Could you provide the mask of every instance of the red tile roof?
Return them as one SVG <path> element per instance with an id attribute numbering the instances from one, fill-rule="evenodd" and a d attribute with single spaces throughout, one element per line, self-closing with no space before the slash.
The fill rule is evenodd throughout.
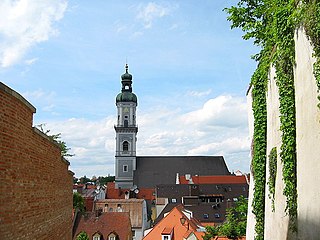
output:
<path id="1" fill-rule="evenodd" d="M 221 175 L 223 176 L 218 175 L 216 176 L 193 176 L 191 177 L 194 184 L 242 184 L 247 183 L 247 180 L 245 175 L 240 176 L 230 175 Z M 190 182 L 188 179 L 187 181 L 185 176 L 180 176 L 179 178 L 180 184 L 189 184 Z"/>
<path id="2" fill-rule="evenodd" d="M 227 237 L 217 236 L 213 239 L 216 240 L 231 240 Z M 246 240 L 246 238 L 244 235 L 243 237 L 237 238 L 237 240 Z"/>
<path id="3" fill-rule="evenodd" d="M 162 230 L 162 234 L 166 235 L 170 235 L 172 233 L 173 229 L 172 227 L 165 227 L 163 231 Z"/>
<path id="4" fill-rule="evenodd" d="M 74 234 L 73 239 L 75 239 L 79 233 L 83 231 L 87 233 L 90 239 L 92 239 L 93 235 L 98 232 L 103 235 L 103 239 L 107 239 L 108 235 L 112 233 L 116 233 L 120 239 L 126 240 L 131 239 L 131 224 L 130 222 L 129 213 L 125 212 L 111 212 L 101 213 L 97 218 L 95 213 L 92 212 L 88 213 L 79 215 L 76 221 L 74 228 Z"/>
<path id="5" fill-rule="evenodd" d="M 106 192 L 106 198 L 111 199 L 124 199 L 125 197 L 125 193 L 130 191 L 130 189 L 116 189 L 115 187 L 115 183 L 113 182 L 108 182 Z M 155 193 L 154 195 L 155 189 L 151 188 L 139 188 L 139 191 L 137 195 L 136 194 L 136 198 L 140 199 L 151 200 L 155 200 Z"/>
<path id="6" fill-rule="evenodd" d="M 204 232 L 198 232 L 199 227 L 202 227 L 201 223 L 195 219 L 191 217 L 190 219 L 185 215 L 184 211 L 185 211 L 182 205 L 178 205 L 169 212 L 161 221 L 156 224 L 153 228 L 142 240 L 150 240 L 161 239 L 161 235 L 165 234 L 170 236 L 173 232 L 174 239 L 177 240 L 183 239 L 183 237 L 188 236 L 192 233 L 194 233 L 198 240 L 202 240 L 202 236 L 204 235 Z M 180 218 L 185 218 L 185 222 L 186 223 L 182 224 Z"/>

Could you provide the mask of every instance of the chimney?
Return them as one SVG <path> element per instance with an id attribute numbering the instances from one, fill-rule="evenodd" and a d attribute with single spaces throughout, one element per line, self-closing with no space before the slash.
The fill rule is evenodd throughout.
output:
<path id="1" fill-rule="evenodd" d="M 176 184 L 180 184 L 179 173 L 176 173 Z"/>
<path id="2" fill-rule="evenodd" d="M 95 215 L 97 219 L 100 215 L 101 217 L 102 211 L 102 209 L 100 208 L 95 210 Z"/>

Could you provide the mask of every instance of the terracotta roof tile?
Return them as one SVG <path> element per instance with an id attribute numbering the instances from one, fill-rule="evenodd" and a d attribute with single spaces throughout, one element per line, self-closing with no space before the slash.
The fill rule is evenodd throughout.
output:
<path id="1" fill-rule="evenodd" d="M 183 239 L 184 236 L 189 236 L 192 232 L 196 235 L 199 240 L 202 240 L 201 236 L 203 236 L 205 232 L 197 232 L 199 227 L 203 227 L 197 220 L 191 217 L 190 219 L 184 214 L 185 210 L 182 205 L 178 205 L 169 212 L 160 222 L 156 224 L 153 228 L 143 239 L 148 240 L 160 239 L 162 234 L 165 232 L 169 235 L 169 234 L 173 233 L 174 239 Z M 185 222 L 186 223 L 182 224 L 180 218 L 185 218 Z"/>
<path id="2" fill-rule="evenodd" d="M 129 215 L 129 213 L 123 212 L 113 212 L 101 213 L 97 218 L 95 213 L 88 212 L 84 214 L 79 214 L 76 221 L 74 231 L 73 239 L 76 239 L 77 235 L 82 231 L 84 231 L 88 234 L 90 239 L 92 239 L 93 235 L 98 232 L 102 234 L 105 240 L 109 234 L 113 232 L 117 234 L 120 239 L 128 240 L 131 236 L 131 225 Z"/>
<path id="3" fill-rule="evenodd" d="M 125 197 L 126 192 L 130 192 L 130 189 L 116 189 L 115 186 L 114 182 L 109 182 L 107 185 L 106 194 L 106 198 L 111 199 L 124 199 Z M 139 193 L 134 196 L 139 199 L 151 200 L 155 200 L 155 189 L 153 188 L 139 188 Z"/>

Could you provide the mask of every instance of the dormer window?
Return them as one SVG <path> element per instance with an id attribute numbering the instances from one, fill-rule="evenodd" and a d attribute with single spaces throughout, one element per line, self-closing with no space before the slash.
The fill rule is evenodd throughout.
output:
<path id="1" fill-rule="evenodd" d="M 93 235 L 93 240 L 101 240 L 101 237 L 100 232 L 99 234 L 98 232 Z"/>
<path id="2" fill-rule="evenodd" d="M 117 234 L 113 232 L 114 233 L 109 234 L 108 238 L 106 239 L 109 240 L 114 240 L 119 239 L 117 237 L 118 235 Z"/>
<path id="3" fill-rule="evenodd" d="M 171 240 L 173 235 L 173 228 L 169 227 L 165 227 L 167 228 L 164 228 L 161 234 L 162 235 L 162 239 L 160 240 Z"/>

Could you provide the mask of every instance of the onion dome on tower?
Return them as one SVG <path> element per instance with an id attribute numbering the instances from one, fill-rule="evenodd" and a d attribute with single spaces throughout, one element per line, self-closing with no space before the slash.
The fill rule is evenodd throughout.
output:
<path id="1" fill-rule="evenodd" d="M 121 79 L 122 87 L 121 93 L 118 94 L 116 98 L 116 103 L 121 102 L 135 102 L 137 105 L 137 96 L 133 93 L 132 92 L 132 76 L 129 72 L 128 74 L 128 64 L 126 64 L 125 68 L 126 72 L 125 73 L 121 75 Z"/>

